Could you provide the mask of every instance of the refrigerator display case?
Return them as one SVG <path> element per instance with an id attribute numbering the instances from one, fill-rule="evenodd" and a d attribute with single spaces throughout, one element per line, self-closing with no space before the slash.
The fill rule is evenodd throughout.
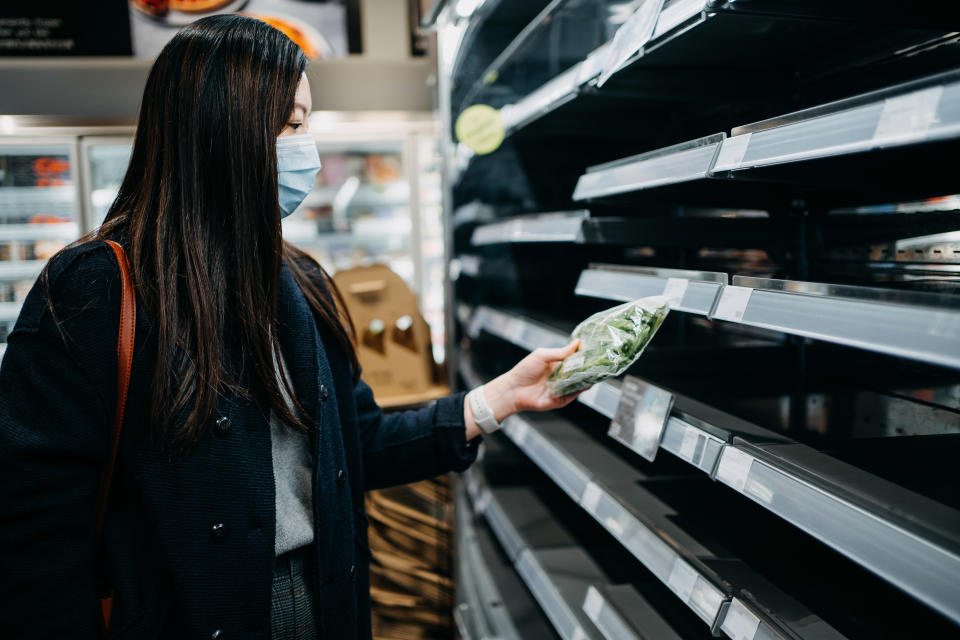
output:
<path id="1" fill-rule="evenodd" d="M 443 240 L 438 127 L 431 114 L 385 113 L 374 115 L 324 112 L 311 115 L 311 128 L 323 163 L 315 187 L 299 208 L 282 222 L 284 237 L 314 256 L 329 272 L 374 263 L 384 263 L 403 278 L 420 299 L 422 313 L 431 327 L 435 358 L 444 360 L 444 333 Z M 30 136 L 0 136 L 0 354 L 5 348 L 6 336 L 16 319 L 23 300 L 46 261 L 54 252 L 101 224 L 124 176 L 132 149 L 133 127 L 121 125 L 103 127 L 47 122 L 42 126 L 28 126 Z"/>
<path id="2" fill-rule="evenodd" d="M 68 137 L 0 137 L 0 354 L 5 348 L 6 336 L 12 329 L 24 300 L 47 259 L 78 236 L 82 227 L 79 197 L 78 165 L 76 140 Z"/>

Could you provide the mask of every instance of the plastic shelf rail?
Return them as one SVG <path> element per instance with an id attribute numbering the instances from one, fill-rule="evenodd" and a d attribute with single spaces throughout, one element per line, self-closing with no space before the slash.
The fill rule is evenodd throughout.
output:
<path id="1" fill-rule="evenodd" d="M 486 306 L 481 305 L 476 308 L 474 312 L 468 327 L 469 336 L 476 338 L 482 329 L 513 344 L 531 351 L 540 347 L 556 347 L 565 346 L 567 339 L 567 335 L 547 326 L 518 315 L 511 314 Z"/>
<path id="2" fill-rule="evenodd" d="M 734 446 L 724 447 L 716 471 L 717 479 L 865 567 L 956 622 L 960 619 L 960 515 L 954 510 L 851 467 L 799 444 L 755 445 L 737 439 Z"/>
<path id="3" fill-rule="evenodd" d="M 520 636 L 503 604 L 503 598 L 486 563 L 476 538 L 475 531 L 464 497 L 462 488 L 458 488 L 456 506 L 458 544 L 457 549 L 457 589 L 458 603 L 454 610 L 454 618 L 461 635 L 468 640 L 483 640 L 489 638 L 499 638 L 505 640 L 520 640 Z"/>
<path id="4" fill-rule="evenodd" d="M 591 585 L 581 607 L 606 640 L 640 640 L 646 638 L 661 640 L 681 640 L 681 636 L 665 621 L 653 607 L 630 586 L 620 585 L 600 588 Z"/>
<path id="5" fill-rule="evenodd" d="M 535 496 L 529 490 L 520 488 L 494 489 L 479 485 L 480 502 L 474 501 L 475 512 L 483 515 L 491 527 L 496 538 L 507 553 L 516 571 L 550 621 L 558 635 L 566 640 L 582 640 L 601 637 L 580 607 L 590 585 L 605 584 L 607 579 L 603 572 L 567 532 L 553 519 Z M 537 528 L 529 538 L 518 532 L 523 526 L 513 524 L 514 519 L 523 520 Z M 546 539 L 540 534 L 546 533 Z"/>
<path id="6" fill-rule="evenodd" d="M 723 288 L 710 318 L 768 329 L 960 369 L 960 302 L 947 296 L 935 296 L 862 287 L 850 287 L 788 281 L 757 279 L 735 276 L 732 286 Z"/>
<path id="7" fill-rule="evenodd" d="M 713 135 L 588 168 L 586 172 L 579 178 L 572 197 L 575 202 L 646 190 L 707 178 L 725 137 L 723 133 Z"/>
<path id="8" fill-rule="evenodd" d="M 595 264 L 582 272 L 575 289 L 577 295 L 624 302 L 647 296 L 662 295 L 669 300 L 671 309 L 705 316 L 711 311 L 718 295 L 727 281 L 727 273 L 640 268 Z"/>
<path id="9" fill-rule="evenodd" d="M 724 140 L 713 168 L 715 174 L 727 173 L 734 175 L 754 168 L 922 143 L 957 137 L 960 133 L 960 73 L 950 73 L 815 108 L 734 130 L 734 135 Z"/>
<path id="10" fill-rule="evenodd" d="M 510 243 L 568 242 L 573 243 L 583 242 L 582 222 L 589 217 L 589 212 L 584 210 L 565 212 L 558 212 L 516 217 L 508 220 L 479 226 L 473 232 L 471 243 L 475 246 Z"/>
<path id="11" fill-rule="evenodd" d="M 603 486 L 594 480 L 592 472 L 586 471 L 576 484 L 558 484 L 594 518 L 708 625 L 713 625 L 727 596 L 714 582 L 699 572 L 652 529 L 643 522 Z M 512 416 L 504 429 L 506 435 L 556 482 L 557 470 L 577 469 L 584 469 L 566 450 L 551 446 L 546 457 L 541 442 L 548 440 L 531 421 L 519 416 Z M 581 445 L 588 447 L 585 437 Z"/>

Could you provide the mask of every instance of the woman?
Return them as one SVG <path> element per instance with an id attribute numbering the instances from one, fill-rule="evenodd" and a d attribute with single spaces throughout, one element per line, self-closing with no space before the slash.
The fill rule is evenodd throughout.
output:
<path id="1" fill-rule="evenodd" d="M 280 218 L 294 210 L 312 185 L 319 165 L 306 121 L 311 109 L 303 52 L 280 32 L 250 17 L 218 16 L 194 23 L 172 39 L 156 61 L 147 81 L 131 162 L 119 193 L 102 228 L 54 257 L 25 302 L 0 369 L 0 638 L 95 638 L 98 632 L 97 574 L 100 569 L 115 593 L 110 636 L 118 638 L 370 638 L 368 560 L 363 492 L 464 469 L 474 460 L 481 431 L 473 412 L 488 406 L 497 421 L 518 410 L 544 410 L 566 405 L 572 398 L 552 398 L 543 383 L 556 362 L 576 349 L 539 350 L 470 397 L 456 394 L 420 411 L 384 416 L 360 376 L 349 324 L 332 281 L 314 261 L 282 240 Z M 130 257 L 138 299 L 135 354 L 123 435 L 100 551 L 94 531 L 94 495 L 108 452 L 117 381 L 116 339 L 119 323 L 120 280 L 118 264 L 104 239 L 118 240 Z"/>

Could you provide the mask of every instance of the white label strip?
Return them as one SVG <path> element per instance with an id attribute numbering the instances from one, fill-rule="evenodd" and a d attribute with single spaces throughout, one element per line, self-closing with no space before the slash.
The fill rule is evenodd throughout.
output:
<path id="1" fill-rule="evenodd" d="M 873 142 L 888 142 L 906 138 L 912 138 L 923 135 L 936 122 L 936 114 L 943 91 L 942 85 L 904 95 L 886 99 L 873 138 Z"/>
<path id="2" fill-rule="evenodd" d="M 592 621 L 596 622 L 604 603 L 604 599 L 594 586 L 591 585 L 588 589 L 582 608 L 583 610 Z"/>
<path id="3" fill-rule="evenodd" d="M 676 308 L 681 306 L 683 298 L 689 283 L 688 279 L 678 278 L 668 278 L 662 295 L 666 298 L 671 308 Z"/>
<path id="4" fill-rule="evenodd" d="M 744 490 L 754 458 L 748 454 L 731 446 L 726 446 L 723 450 L 717 472 L 717 478 L 730 486 L 739 492 Z"/>
<path id="5" fill-rule="evenodd" d="M 679 452 L 680 457 L 689 462 L 693 462 L 693 460 L 696 448 L 700 435 L 693 429 L 689 428 L 685 428 Z"/>
<path id="6" fill-rule="evenodd" d="M 674 563 L 667 583 L 670 589 L 673 590 L 684 603 L 688 601 L 695 585 L 698 575 L 694 569 L 682 559 L 678 557 Z"/>
<path id="7" fill-rule="evenodd" d="M 738 168 L 745 156 L 751 139 L 752 133 L 748 133 L 728 138 L 723 140 L 714 166 L 713 171 L 724 171 Z"/>
<path id="8" fill-rule="evenodd" d="M 597 87 L 602 87 L 616 71 L 648 42 L 653 34 L 664 0 L 645 0 L 629 19 L 619 27 L 612 41 L 608 58 L 597 82 Z"/>
<path id="9" fill-rule="evenodd" d="M 599 486 L 592 481 L 587 483 L 580 501 L 581 506 L 590 513 L 595 513 L 598 504 L 604 492 Z"/>
<path id="10" fill-rule="evenodd" d="M 475 506 L 475 512 L 481 514 L 485 513 L 486 510 L 491 498 L 491 494 L 488 489 L 484 489 L 478 500 L 476 501 Z"/>
<path id="11" fill-rule="evenodd" d="M 754 640 L 755 636 L 760 624 L 760 620 L 741 603 L 738 599 L 734 598 L 731 602 L 723 621 L 721 628 L 732 640 Z"/>
<path id="12" fill-rule="evenodd" d="M 722 290 L 720 299 L 712 318 L 734 322 L 738 322 L 742 320 L 750 299 L 753 289 L 747 287 L 731 286 L 725 286 Z"/>

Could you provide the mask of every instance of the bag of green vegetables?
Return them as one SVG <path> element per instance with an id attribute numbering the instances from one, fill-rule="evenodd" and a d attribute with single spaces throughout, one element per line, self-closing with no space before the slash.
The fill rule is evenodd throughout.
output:
<path id="1" fill-rule="evenodd" d="M 592 315 L 577 326 L 571 334 L 571 340 L 580 340 L 578 351 L 566 358 L 548 379 L 548 386 L 554 395 L 561 396 L 586 388 L 603 380 L 620 375 L 637 360 L 667 315 L 669 308 L 667 300 L 661 296 L 651 296 L 623 304 Z"/>

